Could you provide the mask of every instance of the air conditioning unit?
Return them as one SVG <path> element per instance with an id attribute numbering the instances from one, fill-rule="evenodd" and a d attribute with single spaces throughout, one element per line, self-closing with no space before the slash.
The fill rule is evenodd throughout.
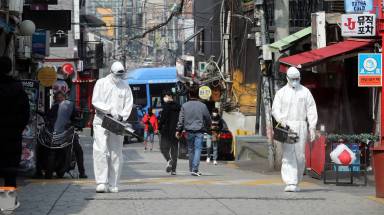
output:
<path id="1" fill-rule="evenodd" d="M 31 54 L 32 40 L 30 36 L 18 36 L 16 40 L 17 40 L 17 50 L 16 54 L 17 58 L 22 59 L 24 59 L 31 58 Z"/>

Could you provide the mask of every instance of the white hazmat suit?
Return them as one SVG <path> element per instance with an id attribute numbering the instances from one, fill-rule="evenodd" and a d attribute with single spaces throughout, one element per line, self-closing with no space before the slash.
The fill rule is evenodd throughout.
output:
<path id="1" fill-rule="evenodd" d="M 96 191 L 99 192 L 118 192 L 118 187 L 123 161 L 123 153 L 122 155 L 123 141 L 124 137 L 110 132 L 102 127 L 101 126 L 103 118 L 107 113 L 111 115 L 116 119 L 126 121 L 130 115 L 133 105 L 133 99 L 131 90 L 128 83 L 123 80 L 125 72 L 124 66 L 119 62 L 114 62 L 111 67 L 111 74 L 98 80 L 95 85 L 92 99 L 92 103 L 96 110 L 95 118 L 93 122 L 94 132 L 93 155 L 95 179 L 97 184 Z"/>
<path id="2" fill-rule="evenodd" d="M 305 168 L 305 146 L 307 139 L 307 132 L 308 134 L 307 122 L 309 126 L 310 136 L 310 141 L 315 141 L 315 131 L 318 118 L 316 104 L 310 91 L 305 87 L 300 84 L 300 72 L 294 67 L 290 67 L 287 72 L 288 83 L 277 92 L 274 99 L 272 107 L 272 114 L 276 121 L 283 125 L 283 126 L 288 125 L 292 130 L 298 134 L 299 138 L 297 143 L 293 144 L 283 144 L 283 150 L 282 165 L 281 169 L 282 179 L 286 185 L 285 191 L 290 192 L 294 192 L 299 191 L 298 185 L 302 179 Z"/>

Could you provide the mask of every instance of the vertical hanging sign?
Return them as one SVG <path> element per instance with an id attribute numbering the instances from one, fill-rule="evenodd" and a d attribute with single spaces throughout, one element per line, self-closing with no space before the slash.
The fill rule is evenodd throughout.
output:
<path id="1" fill-rule="evenodd" d="M 79 0 L 74 0 L 74 24 L 75 22 L 74 27 L 74 38 L 75 40 L 79 40 L 80 38 L 80 14 L 79 16 L 80 11 L 80 7 Z"/>

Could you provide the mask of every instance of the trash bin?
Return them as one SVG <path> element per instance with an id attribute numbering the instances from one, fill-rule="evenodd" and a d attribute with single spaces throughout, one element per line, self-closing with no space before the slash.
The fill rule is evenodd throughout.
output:
<path id="1" fill-rule="evenodd" d="M 376 197 L 380 198 L 384 198 L 384 146 L 379 146 L 381 147 L 377 147 L 373 148 L 373 163 L 376 187 Z"/>
<path id="2" fill-rule="evenodd" d="M 0 187 L 0 214 L 2 214 L 2 212 L 12 211 L 16 209 L 18 206 L 17 196 L 15 187 Z"/>

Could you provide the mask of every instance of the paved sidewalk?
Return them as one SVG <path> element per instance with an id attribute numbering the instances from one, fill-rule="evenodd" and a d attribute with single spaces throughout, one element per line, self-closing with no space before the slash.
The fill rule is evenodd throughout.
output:
<path id="1" fill-rule="evenodd" d="M 96 194 L 92 165 L 92 143 L 90 137 L 82 137 L 82 144 L 85 154 L 87 173 L 90 178 L 85 180 L 72 179 L 40 180 L 26 179 L 24 186 L 20 187 L 19 192 L 21 207 L 17 209 L 16 214 L 113 214 L 165 215 L 228 214 L 345 214 L 351 215 L 356 214 L 382 215 L 384 210 L 384 200 L 374 198 L 374 187 L 346 187 L 326 186 L 317 180 L 306 178 L 301 187 L 303 192 L 297 193 L 283 193 L 284 187 L 277 172 L 265 174 L 243 170 L 234 162 L 220 162 L 218 166 L 201 162 L 202 177 L 193 177 L 186 171 L 188 166 L 186 160 L 179 160 L 178 176 L 171 176 L 165 173 L 165 163 L 159 151 L 157 143 L 154 152 L 143 152 L 143 146 L 139 144 L 124 145 L 124 164 L 120 192 L 116 194 Z"/>

